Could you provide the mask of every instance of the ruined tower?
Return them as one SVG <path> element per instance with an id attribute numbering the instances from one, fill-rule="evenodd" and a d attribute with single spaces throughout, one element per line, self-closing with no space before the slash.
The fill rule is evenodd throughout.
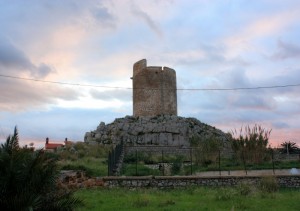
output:
<path id="1" fill-rule="evenodd" d="M 153 116 L 165 114 L 170 115 L 177 115 L 177 103 L 176 80 L 176 74 L 175 70 L 167 67 L 155 66 L 147 66 L 146 58 L 137 62 L 133 66 L 133 78 L 132 76 L 133 84 L 133 116 Z"/>

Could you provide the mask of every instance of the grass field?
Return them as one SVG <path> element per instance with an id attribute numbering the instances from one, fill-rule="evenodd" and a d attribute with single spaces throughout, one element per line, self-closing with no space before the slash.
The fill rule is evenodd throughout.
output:
<path id="1" fill-rule="evenodd" d="M 62 170 L 81 170 L 85 171 L 86 175 L 91 176 L 95 176 L 93 177 L 100 176 L 107 176 L 107 166 L 106 159 L 102 158 L 89 157 L 85 157 L 80 159 L 74 160 L 67 160 L 59 161 L 58 163 L 61 167 L 62 165 Z"/>
<path id="2" fill-rule="evenodd" d="M 76 196 L 84 200 L 85 206 L 78 209 L 78 211 L 89 210 L 167 210 L 224 210 L 255 210 L 260 211 L 264 210 L 281 211 L 285 211 L 300 210 L 300 189 L 281 189 L 277 192 L 271 193 L 264 192 L 250 186 L 246 187 L 231 188 L 216 188 L 194 187 L 183 189 L 160 190 L 152 189 L 139 189 L 135 190 L 121 189 L 83 189 L 76 192 Z"/>

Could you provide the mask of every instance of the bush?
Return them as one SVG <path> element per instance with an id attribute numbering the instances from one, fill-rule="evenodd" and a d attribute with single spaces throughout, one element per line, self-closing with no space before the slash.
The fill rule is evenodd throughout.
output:
<path id="1" fill-rule="evenodd" d="M 146 166 L 139 164 L 138 163 L 137 170 L 137 175 L 136 172 L 136 165 L 134 164 L 126 164 L 122 166 L 122 171 L 121 171 L 123 175 L 130 176 L 139 176 L 156 175 L 160 175 L 160 171 L 157 169 L 151 169 Z"/>
<path id="2" fill-rule="evenodd" d="M 246 183 L 242 183 L 238 185 L 237 190 L 239 194 L 243 196 L 247 196 L 251 194 L 252 190 L 251 186 L 249 186 L 251 185 Z"/>
<path id="3" fill-rule="evenodd" d="M 268 177 L 263 177 L 260 182 L 259 184 L 259 188 L 262 192 L 271 193 L 277 192 L 279 187 L 277 180 L 274 176 L 266 176 Z"/>
<path id="4" fill-rule="evenodd" d="M 151 153 L 137 152 L 137 155 L 136 152 L 132 152 L 132 153 L 125 155 L 124 160 L 125 163 L 129 163 L 142 162 L 146 164 L 152 164 L 157 163 L 157 161 Z"/>
<path id="5" fill-rule="evenodd" d="M 249 127 L 251 126 L 246 126 L 243 131 L 243 128 L 241 128 L 239 134 L 238 134 L 236 130 L 231 134 L 233 138 L 232 138 L 231 142 L 232 148 L 235 153 L 237 156 L 237 158 L 244 162 L 249 163 L 254 163 L 258 164 L 262 163 L 270 158 L 267 153 L 268 149 L 268 142 L 271 131 L 272 130 L 267 130 L 258 125 L 256 125 L 252 128 Z"/>
<path id="6" fill-rule="evenodd" d="M 68 144 L 63 148 L 57 151 L 56 154 L 58 154 L 62 160 L 70 160 L 74 161 L 80 158 L 88 157 L 99 158 L 107 158 L 109 150 L 111 150 L 111 147 L 98 144 L 87 144 L 82 142 L 78 142 L 76 143 Z"/>
<path id="7" fill-rule="evenodd" d="M 0 210 L 71 210 L 81 204 L 80 200 L 73 197 L 72 193 L 62 187 L 58 186 L 57 181 L 59 174 L 59 170 L 57 166 L 57 160 L 53 154 L 46 153 L 42 150 L 34 151 L 27 148 L 20 148 L 19 145 L 17 129 L 15 127 L 14 135 L 7 138 L 6 143 L 1 144 L 0 151 Z"/>
<path id="8" fill-rule="evenodd" d="M 180 174 L 182 167 L 184 157 L 182 156 L 177 156 L 177 157 L 174 161 L 172 165 L 171 170 L 172 175 Z"/>
<path id="9" fill-rule="evenodd" d="M 205 137 L 193 137 L 190 141 L 191 145 L 196 148 L 195 149 L 195 154 L 194 152 L 195 159 L 195 163 L 198 165 L 202 165 L 207 167 L 209 165 L 216 162 L 216 161 L 219 156 L 219 151 L 221 150 L 222 146 L 222 142 L 216 137 L 212 135 L 211 136 Z"/>

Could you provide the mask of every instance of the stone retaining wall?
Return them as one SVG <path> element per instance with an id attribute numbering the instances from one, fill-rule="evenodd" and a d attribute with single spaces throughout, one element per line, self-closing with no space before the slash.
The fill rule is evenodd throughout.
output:
<path id="1" fill-rule="evenodd" d="M 204 176 L 152 176 L 130 177 L 102 177 L 93 178 L 85 176 L 84 172 L 78 171 L 62 171 L 58 184 L 70 189 L 100 187 L 102 186 L 111 188 L 115 187 L 136 188 L 173 188 L 177 187 L 200 186 L 210 186 L 214 187 L 219 186 L 235 186 L 242 183 L 257 185 L 261 180 L 265 176 L 212 176 L 208 177 Z M 274 175 L 280 187 L 296 188 L 300 188 L 300 175 Z"/>
<path id="2" fill-rule="evenodd" d="M 128 154 L 135 153 L 136 151 L 139 152 L 143 152 L 158 153 L 171 154 L 190 155 L 192 148 L 190 147 L 182 148 L 175 146 L 125 146 L 125 153 Z"/>
<path id="3" fill-rule="evenodd" d="M 172 188 L 176 187 L 199 186 L 235 186 L 241 183 L 256 184 L 260 182 L 263 177 L 259 176 L 233 176 L 211 177 L 206 177 L 184 176 L 174 176 L 170 177 L 162 176 L 147 176 L 143 177 L 103 177 L 104 186 L 111 188 L 114 187 L 139 188 L 145 188 L 149 187 L 160 188 Z M 276 178 L 280 187 L 300 188 L 300 175 L 293 175 L 289 176 L 285 175 L 277 175 Z"/>

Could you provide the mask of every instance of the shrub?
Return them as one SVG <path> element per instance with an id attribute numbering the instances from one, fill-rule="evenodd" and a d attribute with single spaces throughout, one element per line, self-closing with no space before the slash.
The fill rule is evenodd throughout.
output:
<path id="1" fill-rule="evenodd" d="M 73 196 L 71 192 L 57 185 L 57 181 L 59 173 L 59 170 L 57 166 L 57 159 L 51 154 L 44 152 L 43 150 L 33 151 L 29 149 L 19 147 L 18 134 L 16 127 L 13 135 L 8 137 L 5 143 L 0 145 L 0 210 L 71 210 L 81 204 L 81 201 Z"/>
<path id="2" fill-rule="evenodd" d="M 191 145 L 196 148 L 194 153 L 193 153 L 195 157 L 195 163 L 198 165 L 208 166 L 216 161 L 219 155 L 219 150 L 221 150 L 222 146 L 222 142 L 217 138 L 215 136 L 211 135 L 212 136 L 204 137 L 193 137 L 190 141 Z"/>
<path id="3" fill-rule="evenodd" d="M 252 190 L 251 186 L 249 185 L 251 184 L 244 183 L 240 183 L 237 188 L 238 193 L 243 196 L 247 196 L 251 194 Z"/>
<path id="4" fill-rule="evenodd" d="M 137 173 L 136 170 L 136 165 L 134 164 L 126 164 L 122 166 L 122 174 L 126 175 L 127 176 L 138 176 L 155 175 L 160 175 L 160 171 L 157 169 L 151 169 L 146 166 L 139 164 L 138 163 L 137 169 Z"/>
<path id="5" fill-rule="evenodd" d="M 98 144 L 88 144 L 81 142 L 76 142 L 78 143 L 74 143 L 66 145 L 65 147 L 55 153 L 59 155 L 61 159 L 66 160 L 70 160 L 74 161 L 78 159 L 79 158 L 89 157 L 98 158 L 107 158 L 109 150 L 111 150 L 111 147 Z"/>
<path id="6" fill-rule="evenodd" d="M 259 188 L 262 192 L 273 193 L 277 191 L 278 191 L 279 186 L 277 180 L 274 176 L 266 176 L 268 177 L 263 177 L 260 182 L 259 184 Z"/>
<path id="7" fill-rule="evenodd" d="M 231 142 L 232 148 L 236 155 L 238 159 L 248 163 L 250 162 L 259 164 L 266 160 L 267 160 L 268 154 L 267 153 L 268 141 L 271 131 L 263 128 L 259 125 L 255 125 L 252 129 L 250 126 L 246 126 L 243 131 L 243 128 L 241 128 L 239 134 L 238 134 L 236 130 L 231 133 L 232 137 Z"/>
<path id="8" fill-rule="evenodd" d="M 138 153 L 134 152 L 131 152 L 133 153 L 127 154 L 125 155 L 124 160 L 125 163 L 135 163 L 136 161 L 138 162 L 142 162 L 146 164 L 152 164 L 156 162 L 156 161 L 152 155 L 150 154 L 152 153 L 136 152 Z"/>
<path id="9" fill-rule="evenodd" d="M 135 163 L 136 161 L 136 157 L 134 153 L 129 153 L 131 154 L 125 154 L 124 160 L 122 160 L 126 163 Z"/>
<path id="10" fill-rule="evenodd" d="M 171 174 L 173 175 L 180 174 L 182 167 L 184 157 L 182 156 L 177 156 L 172 165 L 171 170 Z"/>

